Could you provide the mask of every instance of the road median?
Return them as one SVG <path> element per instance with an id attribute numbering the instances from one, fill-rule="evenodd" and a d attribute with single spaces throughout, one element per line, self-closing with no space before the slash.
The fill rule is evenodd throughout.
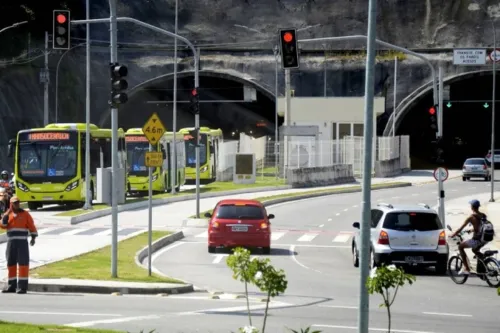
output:
<path id="1" fill-rule="evenodd" d="M 256 186 L 248 188 L 244 186 L 231 190 L 227 189 L 232 187 L 226 185 L 221 187 L 220 183 L 212 183 L 200 189 L 200 198 L 211 198 L 221 196 L 233 195 L 250 193 L 274 191 L 281 190 L 292 189 L 291 185 L 276 185 L 282 182 L 278 180 L 277 182 L 266 181 L 254 184 Z M 111 208 L 106 205 L 99 204 L 94 206 L 92 210 L 79 209 L 57 213 L 50 218 L 59 221 L 66 221 L 72 224 L 77 224 L 111 214 Z M 191 200 L 196 199 L 195 190 L 188 190 L 175 195 L 165 193 L 153 197 L 153 206 L 165 205 L 166 204 Z M 118 206 L 118 211 L 121 212 L 145 208 L 149 205 L 147 198 L 133 199 L 126 203 Z"/>
<path id="2" fill-rule="evenodd" d="M 0 333 L 42 333 L 53 332 L 76 333 L 126 333 L 122 331 L 103 329 L 75 328 L 67 326 L 45 325 L 37 324 L 19 323 L 0 321 Z"/>
<path id="3" fill-rule="evenodd" d="M 355 185 L 357 186 L 342 187 L 330 189 L 316 190 L 270 196 L 260 197 L 253 199 L 262 202 L 265 206 L 269 206 L 287 202 L 313 198 L 331 195 L 361 192 L 361 186 Z M 372 191 L 386 189 L 412 186 L 412 183 L 406 182 L 390 182 L 392 183 L 373 184 L 371 187 Z M 212 210 L 208 210 L 200 213 L 200 217 L 203 217 L 205 213 L 212 213 Z M 189 218 L 192 219 L 196 219 L 195 214 Z"/>
<path id="4" fill-rule="evenodd" d="M 34 292 L 90 293 L 122 295 L 120 294 L 174 294 L 190 292 L 194 291 L 193 285 L 178 280 L 154 273 L 149 277 L 146 269 L 141 263 L 147 256 L 147 232 L 122 241 L 118 243 L 118 278 L 112 278 L 110 270 L 110 259 L 111 247 L 109 246 L 73 257 L 34 268 L 30 273 L 29 291 Z M 154 252 L 184 237 L 182 232 L 153 231 L 153 241 L 152 248 Z"/>

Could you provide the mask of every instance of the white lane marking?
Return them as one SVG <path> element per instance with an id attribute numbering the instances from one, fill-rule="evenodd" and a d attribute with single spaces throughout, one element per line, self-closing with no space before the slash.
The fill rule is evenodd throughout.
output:
<path id="1" fill-rule="evenodd" d="M 273 244 L 274 247 L 288 247 L 292 245 L 299 247 L 314 248 L 346 248 L 351 249 L 351 246 L 337 245 L 314 245 L 301 243 L 301 244 L 279 243 L 277 244 Z M 192 245 L 205 244 L 206 246 L 206 242 L 188 241 L 178 241 L 171 246 L 159 251 L 159 252 L 154 254 L 153 256 L 153 260 L 157 258 L 160 255 L 174 247 L 181 245 Z"/>
<path id="2" fill-rule="evenodd" d="M 448 190 L 448 192 L 456 192 L 459 190 L 455 189 L 451 189 L 453 190 Z"/>
<path id="3" fill-rule="evenodd" d="M 271 232 L 271 240 L 274 241 L 280 239 L 282 237 L 287 233 L 285 232 Z"/>
<path id="4" fill-rule="evenodd" d="M 309 242 L 316 238 L 318 234 L 305 234 L 298 238 L 297 241 L 302 242 Z"/>
<path id="5" fill-rule="evenodd" d="M 390 199 L 398 199 L 401 197 L 397 196 L 395 196 Z"/>
<path id="6" fill-rule="evenodd" d="M 174 248 L 184 244 L 188 244 L 185 242 L 176 242 L 171 245 L 164 248 L 153 254 L 152 257 L 151 262 L 152 260 L 152 266 L 157 258 L 164 254 L 166 252 Z M 199 242 L 202 243 L 206 244 L 206 242 Z"/>
<path id="7" fill-rule="evenodd" d="M 356 208 L 358 207 L 358 205 L 354 205 L 351 207 Z"/>
<path id="8" fill-rule="evenodd" d="M 357 328 L 359 327 L 350 326 L 330 325 L 326 325 L 314 324 L 310 326 L 316 327 L 344 329 L 355 330 L 359 329 Z M 398 333 L 434 333 L 436 332 L 423 331 L 405 330 L 401 330 L 391 329 L 391 332 Z M 387 328 L 371 328 L 370 326 L 369 331 L 372 331 L 387 332 Z"/>
<path id="9" fill-rule="evenodd" d="M 331 222 L 332 220 L 332 218 L 330 218 L 326 221 Z"/>
<path id="10" fill-rule="evenodd" d="M 59 315 L 80 316 L 97 316 L 116 317 L 120 317 L 123 315 L 117 314 L 108 314 L 98 313 L 100 314 L 94 313 L 80 313 L 58 312 L 40 312 L 20 311 L 0 311 L 0 314 L 19 314 L 40 315 Z"/>
<path id="11" fill-rule="evenodd" d="M 310 270 L 314 271 L 318 273 L 322 273 L 320 271 L 312 269 L 306 266 L 297 260 L 296 256 L 295 255 L 295 245 L 290 245 L 290 247 L 289 251 L 293 261 L 300 266 L 308 270 Z"/>
<path id="12" fill-rule="evenodd" d="M 473 317 L 472 315 L 466 314 L 461 314 L 447 313 L 429 312 L 421 312 L 424 314 L 430 315 L 443 316 L 447 316 L 464 317 Z"/>
<path id="13" fill-rule="evenodd" d="M 194 237 L 199 238 L 208 238 L 208 230 L 204 231 L 204 232 L 199 234 Z"/>
<path id="14" fill-rule="evenodd" d="M 375 201 L 380 202 L 384 201 L 382 200 L 384 199 L 378 199 Z"/>
<path id="15" fill-rule="evenodd" d="M 346 208 L 343 210 L 344 212 L 348 211 L 348 208 Z"/>
<path id="16" fill-rule="evenodd" d="M 224 257 L 229 256 L 225 254 L 216 254 L 218 255 L 214 255 L 214 258 L 212 262 L 213 264 L 217 264 L 221 262 Z"/>
<path id="17" fill-rule="evenodd" d="M 413 193 L 412 196 L 419 196 L 419 193 Z"/>
<path id="18" fill-rule="evenodd" d="M 59 236 L 66 236 L 75 235 L 81 232 L 83 232 L 91 229 L 87 228 L 84 228 L 86 229 L 80 228 L 75 228 L 75 229 L 61 233 Z"/>
<path id="19" fill-rule="evenodd" d="M 237 306 L 235 307 L 219 308 L 194 311 L 175 313 L 178 315 L 190 315 L 207 313 L 216 312 L 222 313 L 227 312 L 236 312 L 247 311 L 247 306 Z M 282 302 L 273 302 L 269 303 L 269 308 L 292 306 L 293 304 Z M 250 306 L 250 310 L 260 310 L 265 309 L 266 305 L 264 304 L 261 304 L 257 305 L 252 305 Z"/>
<path id="20" fill-rule="evenodd" d="M 322 224 L 318 226 L 321 228 L 324 227 L 324 224 Z"/>
<path id="21" fill-rule="evenodd" d="M 348 309 L 358 309 L 358 307 L 354 306 L 344 306 L 338 305 L 340 306 L 330 305 L 320 305 L 319 307 L 331 308 Z"/>
<path id="22" fill-rule="evenodd" d="M 476 189 L 478 187 L 473 186 L 475 187 L 470 187 L 470 189 Z"/>
<path id="23" fill-rule="evenodd" d="M 349 234 L 342 234 L 342 233 L 338 235 L 333 239 L 333 242 L 342 243 L 344 243 L 348 241 L 351 237 L 351 235 Z"/>
<path id="24" fill-rule="evenodd" d="M 339 213 L 334 214 L 337 216 L 338 216 L 341 214 Z"/>
<path id="25" fill-rule="evenodd" d="M 105 230 L 97 233 L 92 236 L 110 236 L 112 234 L 112 230 L 111 228 L 106 230 Z M 120 231 L 119 229 L 118 232 Z"/>
<path id="26" fill-rule="evenodd" d="M 59 229 L 61 229 L 61 227 L 51 227 L 53 228 L 48 228 L 38 229 L 38 234 L 41 235 L 39 234 L 43 234 Z"/>
<path id="27" fill-rule="evenodd" d="M 133 321 L 146 320 L 157 319 L 161 317 L 157 315 L 149 315 L 147 316 L 143 316 L 131 317 L 112 319 L 91 321 L 75 323 L 65 325 L 65 326 L 76 327 L 88 327 L 93 326 L 99 324 L 105 324 L 120 323 Z"/>

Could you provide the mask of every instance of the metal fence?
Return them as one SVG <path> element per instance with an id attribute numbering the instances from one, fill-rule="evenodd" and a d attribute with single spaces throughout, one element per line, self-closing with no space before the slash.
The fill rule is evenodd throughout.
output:
<path id="1" fill-rule="evenodd" d="M 226 141 L 219 146 L 218 173 L 219 181 L 231 181 L 236 153 L 254 153 L 256 158 L 257 179 L 280 178 L 285 178 L 287 168 L 293 168 L 327 167 L 337 164 L 349 164 L 353 166 L 353 170 L 356 177 L 362 177 L 363 166 L 365 154 L 363 137 L 350 136 L 339 140 L 318 141 L 311 137 L 289 137 L 277 144 L 268 137 L 263 137 L 256 139 L 242 135 L 239 141 Z M 399 159 L 401 169 L 410 169 L 410 163 L 409 136 L 397 136 L 395 137 L 379 137 L 374 140 L 372 174 L 374 173 L 376 162 Z"/>

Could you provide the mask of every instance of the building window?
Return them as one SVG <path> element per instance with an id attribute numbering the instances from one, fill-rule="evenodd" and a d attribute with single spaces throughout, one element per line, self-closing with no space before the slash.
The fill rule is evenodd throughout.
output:
<path id="1" fill-rule="evenodd" d="M 339 139 L 343 139 L 346 136 L 351 136 L 351 124 L 339 124 Z"/>
<path id="2" fill-rule="evenodd" d="M 354 124 L 353 133 L 354 136 L 363 136 L 364 134 L 364 128 L 363 124 Z"/>
<path id="3" fill-rule="evenodd" d="M 337 140 L 337 123 L 332 123 L 332 138 L 333 140 Z"/>

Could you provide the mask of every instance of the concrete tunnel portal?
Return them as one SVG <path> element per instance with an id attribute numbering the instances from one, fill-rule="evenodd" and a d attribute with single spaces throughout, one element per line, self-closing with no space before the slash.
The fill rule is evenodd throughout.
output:
<path id="1" fill-rule="evenodd" d="M 491 70 L 464 73 L 444 80 L 444 87 L 449 86 L 449 98 L 443 100 L 443 139 L 440 147 L 443 151 L 442 156 L 445 165 L 449 167 L 461 168 L 465 159 L 471 157 L 485 157 L 491 146 L 492 86 L 492 74 Z M 419 93 L 407 108 L 400 111 L 402 119 L 396 123 L 396 135 L 410 135 L 410 150 L 412 157 L 412 166 L 428 165 L 436 162 L 436 155 L 435 132 L 432 131 L 429 110 L 433 105 L 432 86 Z M 495 132 L 496 138 L 500 134 L 500 130 L 497 125 Z M 500 90 L 496 88 L 497 97 Z"/>
<path id="2" fill-rule="evenodd" d="M 200 120 L 200 125 L 215 128 L 221 128 L 225 139 L 235 139 L 239 137 L 238 133 L 244 133 L 257 137 L 268 135 L 274 136 L 275 120 L 275 105 L 274 94 L 267 88 L 255 82 L 250 78 L 238 76 L 220 72 L 203 70 L 199 72 Z M 172 130 L 173 114 L 173 74 L 169 73 L 144 82 L 129 90 L 129 100 L 120 110 L 120 127 L 126 129 L 134 127 L 141 127 L 153 112 L 157 113 L 168 130 Z M 194 71 L 178 72 L 177 91 L 177 128 L 194 127 L 194 116 L 189 109 L 190 92 L 194 86 Z M 254 90 L 254 96 L 253 101 L 245 101 L 244 86 Z M 107 126 L 110 122 L 110 115 L 107 111 L 101 117 L 99 126 Z M 283 123 L 283 118 L 279 117 L 279 125 Z"/>
<path id="3" fill-rule="evenodd" d="M 274 136 L 275 114 L 275 101 L 272 89 L 261 85 L 250 78 L 214 71 L 202 70 L 200 74 L 200 102 L 200 125 L 222 129 L 225 139 L 236 139 L 239 132 L 258 137 L 265 135 Z M 491 71 L 477 71 L 458 75 L 445 80 L 445 86 L 449 85 L 450 97 L 444 101 L 442 155 L 445 164 L 449 167 L 460 167 L 467 157 L 484 157 L 490 148 L 491 128 L 491 115 L 492 75 Z M 157 112 L 167 129 L 172 129 L 173 93 L 173 74 L 170 73 L 144 82 L 129 90 L 129 101 L 120 110 L 120 126 L 126 129 L 141 126 L 153 112 Z M 401 113 L 401 118 L 396 124 L 396 135 L 410 135 L 410 150 L 412 157 L 412 166 L 416 168 L 423 167 L 436 162 L 435 135 L 430 126 L 429 108 L 433 105 L 432 87 L 429 86 L 418 93 Z M 189 110 L 189 94 L 193 86 L 193 71 L 178 73 L 178 105 L 177 128 L 190 127 L 194 126 L 194 116 Z M 244 86 L 255 88 L 255 101 L 244 102 Z M 108 126 L 110 121 L 109 112 L 102 114 L 99 125 Z M 496 136 L 500 138 L 500 131 L 497 127 Z M 283 122 L 283 118 L 279 117 L 279 127 Z"/>

